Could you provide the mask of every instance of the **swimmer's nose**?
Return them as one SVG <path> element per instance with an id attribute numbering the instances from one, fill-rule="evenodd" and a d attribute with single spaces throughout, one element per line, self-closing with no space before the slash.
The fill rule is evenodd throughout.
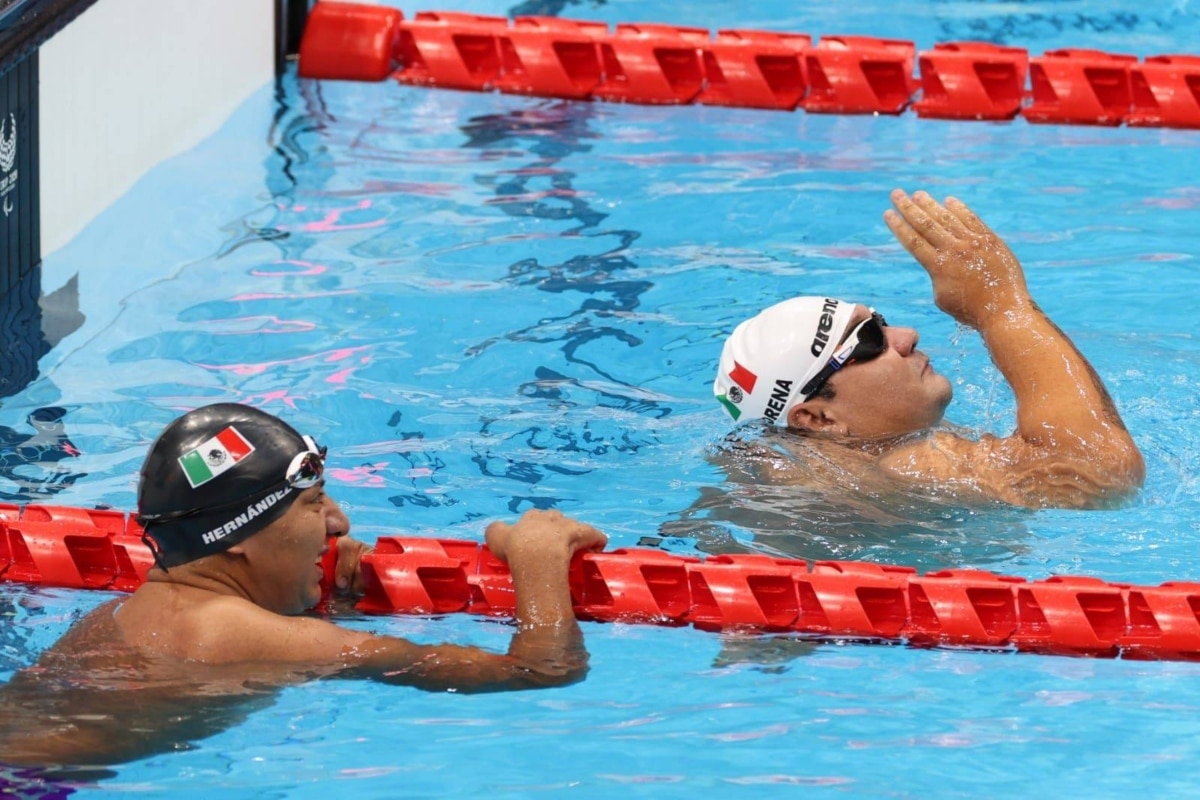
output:
<path id="1" fill-rule="evenodd" d="M 326 532 L 328 537 L 340 537 L 348 534 L 350 529 L 350 522 L 341 505 L 331 500 L 326 515 Z"/>
<path id="2" fill-rule="evenodd" d="M 905 327 L 889 326 L 885 328 L 889 347 L 893 348 L 902 356 L 907 357 L 915 350 L 920 337 L 915 329 Z"/>

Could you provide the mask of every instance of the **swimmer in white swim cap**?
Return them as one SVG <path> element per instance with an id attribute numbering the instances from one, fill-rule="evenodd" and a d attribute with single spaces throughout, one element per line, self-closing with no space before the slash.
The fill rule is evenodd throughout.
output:
<path id="1" fill-rule="evenodd" d="M 913 196 L 896 189 L 884 220 L 898 240 L 930 275 L 937 307 L 980 334 L 989 353 L 1016 393 L 1017 429 L 1011 436 L 969 439 L 948 430 L 936 430 L 953 395 L 948 379 L 934 371 L 927 356 L 916 348 L 919 338 L 915 329 L 890 325 L 873 308 L 823 296 L 798 297 L 775 304 L 736 326 L 724 345 L 713 386 L 715 397 L 734 423 L 761 421 L 802 435 L 821 446 L 822 458 L 836 458 L 838 446 L 869 455 L 873 467 L 896 479 L 964 495 L 1031 507 L 1094 507 L 1111 505 L 1132 496 L 1144 481 L 1145 465 L 1102 382 L 1086 359 L 1031 298 L 1020 263 L 1005 244 L 965 204 L 951 198 L 943 205 L 922 191 Z"/>
<path id="2" fill-rule="evenodd" d="M 713 392 L 734 421 L 743 422 L 762 419 L 779 426 L 867 438 L 901 434 L 938 424 L 953 393 L 947 379 L 933 371 L 928 358 L 915 347 L 919 338 L 912 328 L 889 327 L 884 317 L 868 307 L 836 299 L 816 296 L 793 298 L 770 307 L 738 325 L 724 345 Z M 831 380 L 841 369 L 877 361 L 871 371 L 853 371 L 841 382 L 844 391 L 858 395 L 858 402 L 834 404 L 837 392 Z M 857 387 L 855 378 L 873 378 L 870 385 Z M 815 397 L 826 402 L 807 403 Z"/>

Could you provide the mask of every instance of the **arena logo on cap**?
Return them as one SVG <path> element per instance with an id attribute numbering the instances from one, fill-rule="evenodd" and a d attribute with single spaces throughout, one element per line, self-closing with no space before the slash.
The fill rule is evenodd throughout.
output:
<path id="1" fill-rule="evenodd" d="M 205 484 L 227 471 L 253 453 L 255 448 L 235 427 L 229 426 L 191 451 L 181 456 L 178 460 L 190 485 L 194 489 Z"/>

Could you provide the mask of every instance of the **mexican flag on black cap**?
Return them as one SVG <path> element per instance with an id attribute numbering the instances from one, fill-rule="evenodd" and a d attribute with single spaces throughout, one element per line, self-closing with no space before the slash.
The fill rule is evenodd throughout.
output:
<path id="1" fill-rule="evenodd" d="M 197 488 L 223 473 L 254 452 L 255 448 L 235 427 L 229 426 L 214 436 L 202 443 L 195 449 L 186 453 L 178 459 L 192 488 Z"/>

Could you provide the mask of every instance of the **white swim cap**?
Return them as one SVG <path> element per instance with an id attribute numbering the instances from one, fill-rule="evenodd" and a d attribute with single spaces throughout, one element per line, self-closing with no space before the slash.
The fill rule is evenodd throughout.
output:
<path id="1" fill-rule="evenodd" d="M 849 327 L 856 308 L 854 303 L 822 297 L 796 297 L 771 306 L 738 325 L 725 343 L 713 387 L 714 395 L 733 419 L 739 422 L 766 419 L 778 425 L 787 425 L 788 410 L 809 398 L 800 391 L 826 364 Z"/>

